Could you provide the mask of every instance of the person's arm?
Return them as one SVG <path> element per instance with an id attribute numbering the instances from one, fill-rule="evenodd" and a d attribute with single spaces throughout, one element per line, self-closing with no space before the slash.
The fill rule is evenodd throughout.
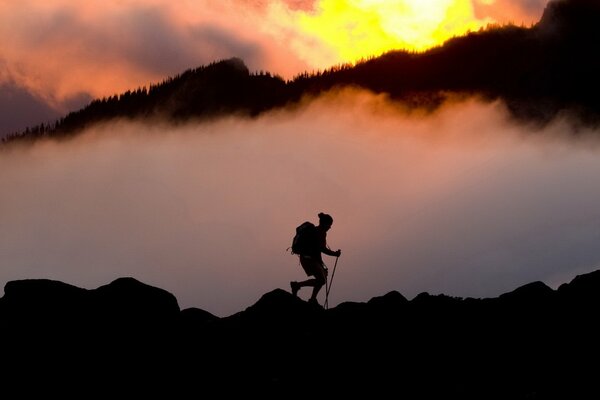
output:
<path id="1" fill-rule="evenodd" d="M 325 246 L 322 251 L 325 254 L 331 256 L 338 257 L 341 255 L 341 251 L 339 248 L 337 251 L 333 251 L 326 246 Z"/>
<path id="2" fill-rule="evenodd" d="M 333 251 L 329 248 L 327 244 L 326 233 L 323 233 L 321 237 L 320 238 L 320 242 L 321 252 L 322 252 L 327 255 L 331 256 L 338 257 L 341 255 L 341 250 Z"/>

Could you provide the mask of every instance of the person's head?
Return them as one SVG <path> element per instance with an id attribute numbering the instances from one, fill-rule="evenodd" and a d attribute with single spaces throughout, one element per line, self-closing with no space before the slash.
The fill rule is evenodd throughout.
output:
<path id="1" fill-rule="evenodd" d="M 331 226 L 333 222 L 333 218 L 329 215 L 321 212 L 321 213 L 318 214 L 319 220 L 319 225 L 326 229 L 329 229 Z"/>

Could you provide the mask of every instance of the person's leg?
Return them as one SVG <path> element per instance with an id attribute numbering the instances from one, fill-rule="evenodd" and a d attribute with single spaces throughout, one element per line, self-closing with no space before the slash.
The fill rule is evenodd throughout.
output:
<path id="1" fill-rule="evenodd" d="M 303 281 L 299 282 L 295 281 L 290 282 L 291 290 L 293 295 L 296 296 L 301 287 L 310 286 L 316 286 L 317 282 L 317 279 L 310 279 Z"/>
<path id="2" fill-rule="evenodd" d="M 308 257 L 300 257 L 300 263 L 307 275 L 311 276 L 315 276 L 315 271 L 317 271 L 315 260 Z M 317 283 L 317 279 L 308 279 L 304 281 L 298 282 L 294 281 L 290 282 L 291 289 L 293 295 L 297 295 L 297 293 L 301 287 L 310 286 L 315 286 Z"/>
<path id="3" fill-rule="evenodd" d="M 321 284 L 317 284 L 316 286 L 315 284 L 312 293 L 312 294 L 309 300 L 312 301 L 316 302 L 317 300 L 317 296 L 319 292 L 323 285 Z"/>
<path id="4" fill-rule="evenodd" d="M 315 286 L 317 281 L 317 279 L 310 279 L 300 282 L 295 282 L 297 283 L 299 287 L 311 286 Z"/>
<path id="5" fill-rule="evenodd" d="M 292 289 L 292 293 L 294 296 L 298 296 L 298 292 L 301 287 L 308 286 L 314 286 L 314 279 L 308 279 L 301 282 L 291 281 L 290 286 Z M 300 257 L 300 264 L 308 276 L 312 275 L 313 266 L 310 258 L 304 257 Z"/>
<path id="6" fill-rule="evenodd" d="M 314 286 L 310 301 L 315 302 L 317 301 L 317 296 L 320 290 L 326 282 L 326 272 L 323 266 L 322 265 L 318 265 L 317 272 L 315 275 L 315 279 L 313 279 L 314 283 L 313 286 Z"/>
<path id="7" fill-rule="evenodd" d="M 316 298 L 321 288 L 326 282 L 326 271 L 321 261 L 306 257 L 300 257 L 300 262 L 306 273 L 310 276 L 314 276 L 314 278 L 299 282 L 292 281 L 290 283 L 292 294 L 296 296 L 301 287 L 312 286 L 313 290 L 309 301 L 313 302 L 317 302 Z"/>

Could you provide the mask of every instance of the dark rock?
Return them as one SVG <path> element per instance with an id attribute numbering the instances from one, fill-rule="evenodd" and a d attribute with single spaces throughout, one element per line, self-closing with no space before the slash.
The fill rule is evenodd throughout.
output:
<path id="1" fill-rule="evenodd" d="M 20 390 L 36 388 L 23 382 L 59 382 L 58 386 L 42 385 L 44 392 L 66 393 L 74 381 L 108 392 L 119 390 L 140 395 L 163 393 L 177 397 L 200 390 L 232 395 L 241 389 L 247 395 L 277 396 L 308 395 L 315 388 L 306 382 L 326 380 L 327 384 L 320 389 L 322 394 L 383 396 L 391 393 L 402 398 L 521 399 L 530 398 L 595 398 L 600 394 L 595 371 L 589 362 L 600 356 L 597 340 L 600 330 L 595 324 L 600 290 L 600 270 L 578 276 L 555 291 L 541 282 L 532 282 L 496 298 L 478 299 L 421 293 L 410 301 L 395 290 L 365 302 L 345 302 L 327 310 L 310 304 L 282 289 L 275 289 L 241 312 L 222 319 L 198 308 L 180 310 L 174 297 L 164 290 L 146 285 L 132 278 L 121 278 L 91 291 L 54 281 L 34 280 L 8 282 L 0 302 L 0 341 L 4 343 L 3 364 L 10 367 L 3 376 L 7 386 L 19 384 Z"/>

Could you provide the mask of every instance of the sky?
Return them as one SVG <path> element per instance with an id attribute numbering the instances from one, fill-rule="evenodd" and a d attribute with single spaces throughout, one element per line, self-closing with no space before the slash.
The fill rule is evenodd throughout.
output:
<path id="1" fill-rule="evenodd" d="M 287 252 L 297 225 L 326 211 L 335 219 L 328 238 L 331 249 L 342 249 L 329 301 L 331 307 L 345 301 L 365 301 L 395 289 L 410 299 L 422 292 L 463 297 L 494 297 L 535 280 L 555 287 L 600 266 L 600 229 L 598 132 L 581 130 L 575 137 L 569 116 L 560 116 L 543 130 L 511 121 L 502 102 L 486 103 L 474 98 L 451 101 L 432 115 L 405 109 L 383 97 L 362 91 L 342 90 L 309 100 L 294 110 L 275 110 L 253 120 L 229 117 L 208 123 L 191 123 L 175 126 L 144 121 L 119 121 L 93 126 L 71 140 L 58 142 L 45 140 L 0 151 L 0 285 L 14 279 L 49 278 L 92 289 L 127 275 L 173 293 L 182 308 L 197 307 L 223 317 L 242 310 L 276 287 L 289 290 L 289 282 L 306 278 L 296 258 Z M 462 31 L 493 23 L 531 24 L 539 19 L 546 1 L 332 1 L 106 1 L 100 2 L 38 1 L 0 1 L 0 127 L 19 126 L 57 115 L 94 98 L 156 82 L 190 68 L 234 55 L 243 58 L 252 70 L 266 70 L 287 77 L 399 47 L 420 51 Z M 352 43 L 369 42 L 365 49 Z M 335 260 L 325 257 L 330 270 Z"/>
<path id="2" fill-rule="evenodd" d="M 225 58 L 236 57 L 243 59 L 252 71 L 267 71 L 289 79 L 302 72 L 324 69 L 342 63 L 350 63 L 394 49 L 424 50 L 442 43 L 445 39 L 492 24 L 512 23 L 528 25 L 539 21 L 547 0 L 237 0 L 94 0 L 77 2 L 69 0 L 0 0 L 0 137 L 36 124 L 52 122 L 69 111 L 77 110 L 93 99 L 156 83 L 189 69 Z"/>

